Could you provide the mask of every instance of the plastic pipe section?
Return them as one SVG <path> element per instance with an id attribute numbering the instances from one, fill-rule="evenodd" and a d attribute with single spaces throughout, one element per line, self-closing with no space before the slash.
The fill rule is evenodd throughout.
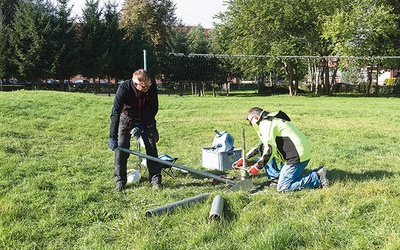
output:
<path id="1" fill-rule="evenodd" d="M 183 206 L 188 205 L 199 202 L 204 201 L 210 195 L 207 193 L 205 194 L 199 195 L 176 202 L 166 205 L 149 210 L 148 209 L 145 213 L 145 216 L 149 217 L 151 216 L 160 215 L 167 212 L 171 212 L 177 208 Z"/>
<path id="2" fill-rule="evenodd" d="M 224 200 L 223 200 L 222 196 L 218 195 L 214 197 L 211 208 L 209 216 L 209 219 L 220 221 L 222 219 L 223 215 Z"/>

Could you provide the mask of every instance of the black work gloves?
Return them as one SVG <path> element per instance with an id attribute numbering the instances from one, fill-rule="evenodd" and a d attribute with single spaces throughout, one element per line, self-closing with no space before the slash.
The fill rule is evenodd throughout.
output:
<path id="1" fill-rule="evenodd" d="M 118 146 L 118 142 L 116 138 L 110 138 L 108 143 L 108 147 L 112 150 L 114 151 Z"/>

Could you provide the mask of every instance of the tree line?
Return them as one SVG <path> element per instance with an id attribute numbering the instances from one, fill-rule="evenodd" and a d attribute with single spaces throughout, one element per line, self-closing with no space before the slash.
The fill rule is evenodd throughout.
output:
<path id="1" fill-rule="evenodd" d="M 118 10 L 115 3 L 108 2 L 101 9 L 98 0 L 86 0 L 81 17 L 73 17 L 68 6 L 69 0 L 58 0 L 54 2 L 47 0 L 2 0 L 0 4 L 0 79 L 15 78 L 26 81 L 35 81 L 39 79 L 57 79 L 62 83 L 64 79 L 69 79 L 78 74 L 90 79 L 128 79 L 136 68 L 143 68 L 143 50 L 147 50 L 147 65 L 153 75 L 168 80 L 187 84 L 195 78 L 186 70 L 197 66 L 188 61 L 184 66 L 172 63 L 170 53 L 195 54 L 217 54 L 272 55 L 265 60 L 242 60 L 238 63 L 226 59 L 222 65 L 206 57 L 200 67 L 204 67 L 203 82 L 224 82 L 229 77 L 242 77 L 257 76 L 261 92 L 266 81 L 273 82 L 279 74 L 284 76 L 292 95 L 296 95 L 299 83 L 307 76 L 315 81 L 318 72 L 321 84 L 313 87 L 325 95 L 333 92 L 332 60 L 336 69 L 341 68 L 346 69 L 351 59 L 341 59 L 347 56 L 368 57 L 379 58 L 375 60 L 359 59 L 355 64 L 366 66 L 370 70 L 391 69 L 400 69 L 400 60 L 378 60 L 382 56 L 400 55 L 400 6 L 396 0 L 340 0 L 336 1 L 322 0 L 274 0 L 226 1 L 227 10 L 218 14 L 215 18 L 216 22 L 213 30 L 205 30 L 199 25 L 195 27 L 187 27 L 175 16 L 176 6 L 171 0 L 125 0 L 122 10 Z M 305 63 L 302 56 L 319 55 L 320 59 Z M 183 70 L 188 79 L 182 78 Z M 295 55 L 300 57 L 288 57 Z"/>
<path id="2" fill-rule="evenodd" d="M 109 2 L 101 9 L 97 0 L 87 0 L 81 17 L 73 17 L 68 6 L 68 0 L 58 0 L 55 4 L 50 1 L 5 0 L 0 6 L 0 79 L 16 78 L 22 81 L 36 81 L 40 79 L 56 79 L 61 82 L 79 74 L 89 79 L 128 79 L 136 68 L 143 68 L 143 51 L 147 50 L 147 64 L 153 74 L 160 74 L 165 63 L 169 51 L 184 48 L 188 53 L 198 48 L 197 41 L 202 44 L 206 35 L 201 26 L 193 29 L 186 29 L 180 20 L 176 18 L 175 12 L 176 8 L 172 1 L 158 0 L 143 1 L 127 0 L 122 11 L 117 11 L 117 5 Z M 185 42 L 180 41 L 180 36 L 184 37 Z M 202 53 L 208 53 L 208 50 L 201 50 Z M 196 33 L 202 32 L 201 37 Z"/>
<path id="3" fill-rule="evenodd" d="M 335 1 L 327 0 L 267 0 L 253 0 L 249 1 L 230 1 L 226 12 L 219 15 L 222 22 L 216 26 L 219 37 L 219 46 L 229 54 L 257 54 L 280 55 L 280 58 L 272 57 L 263 65 L 254 60 L 249 60 L 245 67 L 250 69 L 247 74 L 256 75 L 262 83 L 264 78 L 273 80 L 278 73 L 284 72 L 292 95 L 296 94 L 299 81 L 309 72 L 321 72 L 322 83 L 319 90 L 325 94 L 331 94 L 333 90 L 333 85 L 335 71 L 331 72 L 332 66 L 335 70 L 339 68 L 346 69 L 347 65 L 369 66 L 367 75 L 372 76 L 372 70 L 391 69 L 400 69 L 400 59 L 388 60 L 365 60 L 361 59 L 354 62 L 349 59 L 341 60 L 342 56 L 357 56 L 361 58 L 400 55 L 400 6 L 397 0 L 339 0 Z M 304 55 L 320 56 L 321 60 L 315 60 L 309 63 L 304 63 Z M 315 83 L 316 74 L 310 76 Z M 298 58 L 283 56 L 298 55 Z"/>

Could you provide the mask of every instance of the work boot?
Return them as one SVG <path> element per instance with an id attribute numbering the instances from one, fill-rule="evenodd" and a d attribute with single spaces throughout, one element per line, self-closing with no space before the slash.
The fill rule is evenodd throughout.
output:
<path id="1" fill-rule="evenodd" d="M 162 188 L 162 184 L 161 184 L 155 183 L 157 184 L 152 184 L 153 189 L 156 190 L 161 190 Z"/>
<path id="2" fill-rule="evenodd" d="M 153 187 L 153 189 L 158 190 L 162 189 L 162 178 L 161 174 L 157 174 L 153 176 L 152 175 L 151 182 L 151 183 Z"/>
<path id="3" fill-rule="evenodd" d="M 124 183 L 119 181 L 119 182 L 116 183 L 116 189 L 115 187 L 116 191 L 123 191 L 125 188 L 125 184 Z"/>
<path id="4" fill-rule="evenodd" d="M 322 188 L 326 188 L 329 187 L 329 182 L 326 175 L 327 173 L 326 169 L 322 166 L 316 170 L 316 172 L 320 181 L 321 184 L 320 184 Z"/>

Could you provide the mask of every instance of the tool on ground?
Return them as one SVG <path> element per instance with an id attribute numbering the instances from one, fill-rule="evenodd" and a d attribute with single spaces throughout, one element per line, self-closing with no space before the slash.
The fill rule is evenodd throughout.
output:
<path id="1" fill-rule="evenodd" d="M 192 173 L 195 174 L 203 176 L 231 185 L 230 189 L 228 190 L 232 191 L 236 191 L 240 190 L 249 191 L 254 188 L 254 186 L 251 181 L 247 179 L 243 180 L 235 181 L 222 178 L 214 174 L 197 170 L 181 165 L 171 162 L 162 160 L 156 157 L 151 156 L 144 154 L 128 149 L 119 146 L 117 149 L 127 153 L 131 154 L 156 162 L 169 166 L 184 170 Z"/>
<path id="2" fill-rule="evenodd" d="M 162 160 L 167 161 L 174 163 L 175 163 L 175 161 L 179 158 L 174 158 L 166 154 L 162 154 L 164 155 L 160 155 L 158 158 Z M 168 167 L 163 167 L 163 172 L 172 177 L 174 177 L 174 175 L 172 171 L 172 167 L 170 166 L 166 166 Z"/>

